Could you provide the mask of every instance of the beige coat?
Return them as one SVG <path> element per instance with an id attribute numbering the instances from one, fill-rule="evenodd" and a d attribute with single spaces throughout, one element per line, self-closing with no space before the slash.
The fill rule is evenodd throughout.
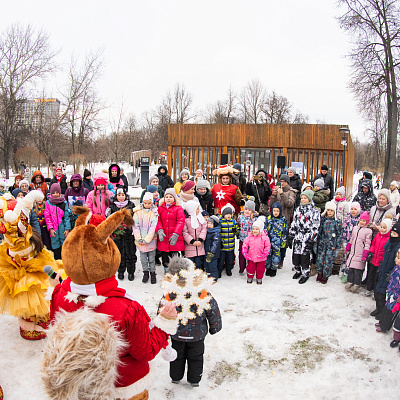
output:
<path id="1" fill-rule="evenodd" d="M 293 215 L 296 201 L 296 197 L 297 191 L 292 188 L 288 185 L 284 189 L 282 194 L 277 193 L 275 197 L 274 191 L 269 200 L 268 205 L 270 208 L 276 202 L 280 202 L 282 206 L 282 215 L 286 218 L 288 222 L 289 227 L 293 217 Z"/>

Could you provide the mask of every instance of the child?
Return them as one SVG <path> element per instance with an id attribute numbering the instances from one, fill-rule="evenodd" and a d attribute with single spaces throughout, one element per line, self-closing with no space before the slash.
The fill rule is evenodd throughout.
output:
<path id="1" fill-rule="evenodd" d="M 133 215 L 134 225 L 132 228 L 132 233 L 134 236 L 136 245 L 139 250 L 141 263 L 143 271 L 143 277 L 142 282 L 147 283 L 149 279 L 149 274 L 151 275 L 151 284 L 155 284 L 157 282 L 156 277 L 156 271 L 155 260 L 157 243 L 155 234 L 158 218 L 152 210 L 153 202 L 153 197 L 152 193 L 146 192 L 141 205 L 133 210 Z"/>
<path id="2" fill-rule="evenodd" d="M 271 250 L 269 254 L 265 265 L 266 271 L 266 276 L 275 277 L 278 268 L 282 268 L 283 264 L 282 255 L 282 250 L 286 248 L 286 244 L 288 227 L 286 218 L 282 215 L 282 206 L 279 202 L 275 202 L 272 206 L 272 214 L 267 217 L 264 228 L 270 240 L 271 246 Z"/>
<path id="3" fill-rule="evenodd" d="M 118 269 L 118 279 L 123 281 L 125 271 L 128 271 L 128 281 L 134 281 L 134 274 L 136 267 L 137 258 L 136 253 L 136 248 L 133 235 L 132 234 L 132 229 L 122 223 L 113 234 L 112 237 L 120 252 L 121 256 L 120 265 Z M 116 212 L 125 208 L 131 210 L 135 207 L 134 203 L 130 201 L 130 197 L 124 191 L 123 187 L 117 187 L 116 194 L 109 208 L 106 213 L 106 217 Z"/>
<path id="4" fill-rule="evenodd" d="M 400 249 L 400 221 L 398 221 L 392 228 L 389 239 L 384 247 L 385 252 L 383 261 L 380 264 L 378 268 L 378 277 L 376 287 L 374 293 L 375 300 L 376 304 L 376 308 L 371 314 L 375 315 L 375 318 L 381 322 L 386 300 L 386 291 L 388 283 L 388 279 L 395 265 L 395 258 L 397 253 Z M 382 331 L 386 330 L 384 326 L 381 326 Z"/>
<path id="5" fill-rule="evenodd" d="M 36 215 L 37 216 L 40 227 L 40 233 L 43 243 L 47 248 L 49 250 L 51 250 L 51 243 L 49 231 L 48 231 L 45 218 L 45 203 L 44 199 L 40 198 L 36 199 L 33 205 L 33 210 Z"/>
<path id="6" fill-rule="evenodd" d="M 48 188 L 47 183 L 46 185 L 45 179 L 40 170 L 36 170 L 32 176 L 30 188 L 33 190 L 41 190 L 44 195 L 47 192 Z"/>
<path id="7" fill-rule="evenodd" d="M 7 192 L 6 187 L 6 181 L 4 179 L 0 179 L 0 196 L 2 196 Z"/>
<path id="8" fill-rule="evenodd" d="M 333 266 L 333 262 L 337 255 L 342 243 L 342 226 L 340 221 L 336 219 L 336 204 L 332 201 L 328 201 L 325 206 L 325 210 L 321 218 L 317 243 L 317 247 L 316 270 L 318 274 L 316 281 L 325 285 L 332 273 Z"/>
<path id="9" fill-rule="evenodd" d="M 380 227 L 379 232 L 374 238 L 367 257 L 367 289 L 366 296 L 372 296 L 374 288 L 377 273 L 379 265 L 384 259 L 384 247 L 386 243 L 390 237 L 390 231 L 393 223 L 392 219 L 387 218 L 382 221 Z"/>
<path id="10" fill-rule="evenodd" d="M 242 250 L 244 241 L 248 235 L 251 231 L 253 223 L 255 220 L 254 216 L 255 210 L 255 201 L 249 200 L 245 203 L 244 210 L 238 217 L 237 222 L 239 233 L 239 273 L 242 274 L 245 270 L 247 266 L 247 261 L 243 254 Z"/>
<path id="11" fill-rule="evenodd" d="M 44 214 L 47 228 L 50 234 L 51 247 L 54 254 L 54 258 L 60 260 L 61 258 L 61 250 L 64 242 L 71 229 L 70 220 L 70 213 L 67 202 L 66 202 L 64 197 L 61 193 L 61 186 L 57 183 L 52 183 L 50 190 L 50 195 L 46 203 Z"/>
<path id="12" fill-rule="evenodd" d="M 393 340 L 390 344 L 390 347 L 395 348 L 400 345 L 400 318 L 398 312 L 400 308 L 400 251 L 398 251 L 395 261 L 395 266 L 392 272 L 389 283 L 387 291 L 387 297 L 386 308 L 391 309 L 393 314 L 397 313 L 397 315 L 394 319 L 393 334 Z"/>
<path id="13" fill-rule="evenodd" d="M 207 224 L 209 217 L 210 219 L 210 214 L 206 211 L 202 211 L 201 213 L 203 217 Z"/>
<path id="14" fill-rule="evenodd" d="M 335 197 L 333 201 L 336 207 L 336 219 L 342 223 L 340 224 L 343 224 L 347 217 L 349 213 L 349 204 L 346 200 L 345 195 L 345 188 L 346 187 L 342 186 L 337 189 Z"/>
<path id="15" fill-rule="evenodd" d="M 213 335 L 221 330 L 222 322 L 218 304 L 209 291 L 211 283 L 204 275 L 203 271 L 196 269 L 191 261 L 185 258 L 173 257 L 170 262 L 168 272 L 163 281 L 164 296 L 160 304 L 160 309 L 163 303 L 170 302 L 176 305 L 176 309 L 178 313 L 179 326 L 175 335 L 171 335 L 172 347 L 177 351 L 177 358 L 170 363 L 170 376 L 173 384 L 179 384 L 184 375 L 186 362 L 188 366 L 187 371 L 187 382 L 193 387 L 198 387 L 203 374 L 204 340 L 208 332 Z M 188 298 L 196 308 L 196 312 L 192 311 L 193 306 L 188 305 Z"/>
<path id="16" fill-rule="evenodd" d="M 149 178 L 149 186 L 151 185 L 155 187 L 157 192 L 158 192 L 160 198 L 164 197 L 164 191 L 162 188 L 159 184 L 159 179 L 158 177 L 154 175 Z M 140 198 L 140 202 L 144 201 L 143 200 L 144 194 L 149 191 L 147 187 L 146 189 L 143 190 Z"/>
<path id="17" fill-rule="evenodd" d="M 220 256 L 221 248 L 221 234 L 220 221 L 217 216 L 211 216 L 207 222 L 207 234 L 204 247 L 205 247 L 206 258 L 205 261 L 205 271 L 207 272 L 208 276 L 214 278 L 214 283 L 217 282 L 219 274 L 218 269 L 218 265 Z"/>
<path id="18" fill-rule="evenodd" d="M 321 213 L 325 210 L 325 205 L 329 200 L 330 190 L 326 188 L 325 189 L 325 184 L 323 179 L 320 178 L 315 180 L 314 185 L 314 189 L 315 193 L 314 194 L 313 201 L 315 205 Z"/>
<path id="19" fill-rule="evenodd" d="M 261 216 L 253 223 L 252 230 L 243 242 L 243 255 L 248 260 L 247 273 L 247 283 L 251 284 L 253 280 L 254 274 L 256 274 L 257 285 L 261 285 L 265 269 L 265 263 L 271 248 L 268 236 L 264 230 L 265 217 Z"/>
<path id="20" fill-rule="evenodd" d="M 354 293 L 358 293 L 360 286 L 366 260 L 372 239 L 372 230 L 366 226 L 370 221 L 370 217 L 368 212 L 363 212 L 360 217 L 359 223 L 353 230 L 350 241 L 346 246 L 346 253 L 349 252 L 348 258 L 346 264 L 348 268 L 347 285 L 345 286 L 345 290 L 349 290 Z"/>
<path id="21" fill-rule="evenodd" d="M 176 194 L 179 194 L 181 190 L 182 185 L 187 181 L 190 179 L 190 173 L 188 169 L 184 168 L 180 173 L 180 177 L 179 181 L 175 183 L 174 188 L 176 192 Z"/>
<path id="22" fill-rule="evenodd" d="M 113 193 L 105 188 L 108 186 L 108 179 L 106 174 L 102 173 L 97 173 L 94 178 L 94 190 L 87 195 L 86 202 L 86 207 L 94 214 L 105 216 L 106 211 L 109 206 L 109 199 Z"/>
<path id="23" fill-rule="evenodd" d="M 360 217 L 361 207 L 359 203 L 355 202 L 350 204 L 350 213 L 347 217 L 343 224 L 343 241 L 342 245 L 343 249 L 343 257 L 341 262 L 342 264 L 342 274 L 341 279 L 343 283 L 347 283 L 348 266 L 347 268 L 346 263 L 348 256 L 348 252 L 346 255 L 344 250 L 351 238 L 352 232 L 354 228 L 358 224 Z"/>
<path id="24" fill-rule="evenodd" d="M 160 204 L 158 210 L 158 221 L 156 229 L 158 236 L 157 248 L 161 253 L 162 263 L 164 267 L 164 272 L 167 273 L 170 258 L 177 253 L 185 250 L 185 246 L 182 234 L 185 223 L 185 216 L 183 208 L 180 206 L 180 202 L 174 189 L 170 188 L 165 191 L 164 198 L 160 200 Z"/>
<path id="25" fill-rule="evenodd" d="M 233 217 L 234 209 L 229 203 L 226 206 L 222 208 L 220 223 L 221 225 L 221 250 L 218 269 L 219 269 L 219 278 L 221 278 L 221 275 L 224 268 L 226 269 L 226 276 L 232 276 L 232 270 L 234 266 L 235 260 L 235 256 L 234 252 L 235 248 L 235 239 L 237 232 L 237 225 Z"/>
<path id="26" fill-rule="evenodd" d="M 198 203 L 198 206 L 200 206 L 200 211 L 202 211 L 199 200 L 198 198 L 194 196 L 195 188 L 195 184 L 193 181 L 189 180 L 187 181 L 186 181 L 182 184 L 180 193 L 178 195 L 179 199 L 180 199 L 182 207 L 185 211 L 186 203 L 190 201 L 194 201 Z"/>
<path id="27" fill-rule="evenodd" d="M 121 177 L 121 172 L 120 167 L 116 164 L 111 164 L 108 171 L 109 175 L 109 181 L 112 185 L 115 193 L 118 187 L 123 187 L 125 192 L 127 192 L 128 188 L 129 187 L 125 186 L 124 182 Z"/>
<path id="28" fill-rule="evenodd" d="M 293 249 L 292 261 L 296 272 L 293 276 L 293 279 L 299 279 L 299 284 L 304 284 L 309 279 L 310 273 L 310 256 L 316 243 L 319 230 L 320 220 L 320 214 L 312 202 L 314 194 L 311 190 L 306 190 L 301 193 L 300 206 L 295 209 L 293 221 L 290 227 L 288 238 L 288 246 Z"/>
<path id="29" fill-rule="evenodd" d="M 204 240 L 206 239 L 207 231 L 207 224 L 200 211 L 200 207 L 199 203 L 193 200 L 189 200 L 186 204 L 185 210 L 187 214 L 187 218 L 185 220 L 185 225 L 183 229 L 183 236 L 185 243 L 185 256 L 195 263 L 196 267 L 204 270 L 204 257 L 205 253 L 204 246 Z"/>
<path id="30" fill-rule="evenodd" d="M 214 207 L 213 198 L 210 189 L 209 190 L 210 185 L 208 181 L 206 180 L 198 180 L 196 184 L 196 188 L 195 195 L 198 199 L 203 210 L 208 211 L 209 215 L 213 215 L 214 213 Z"/>

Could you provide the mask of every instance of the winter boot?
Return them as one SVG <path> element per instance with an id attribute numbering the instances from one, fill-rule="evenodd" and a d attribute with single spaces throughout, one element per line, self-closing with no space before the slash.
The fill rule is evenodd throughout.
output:
<path id="1" fill-rule="evenodd" d="M 149 271 L 144 271 L 142 282 L 145 283 L 147 283 L 149 279 Z"/>
<path id="2" fill-rule="evenodd" d="M 247 281 L 248 284 L 252 284 L 253 280 L 253 278 L 248 278 Z"/>
<path id="3" fill-rule="evenodd" d="M 292 278 L 295 279 L 299 279 L 301 276 L 302 275 L 301 272 L 296 272 L 293 276 Z"/>
<path id="4" fill-rule="evenodd" d="M 310 276 L 315 276 L 317 273 L 315 264 L 312 263 L 311 265 Z"/>
<path id="5" fill-rule="evenodd" d="M 257 285 L 261 285 L 262 284 L 262 280 L 257 279 L 256 281 Z"/>
<path id="6" fill-rule="evenodd" d="M 353 285 L 350 289 L 351 292 L 354 293 L 358 293 L 360 289 L 360 285 Z"/>
<path id="7" fill-rule="evenodd" d="M 399 346 L 400 345 L 400 341 L 396 340 L 392 340 L 390 344 L 390 347 L 395 348 Z"/>
<path id="8" fill-rule="evenodd" d="M 317 274 L 316 282 L 321 282 L 321 280 L 323 277 L 324 276 L 320 273 Z"/>
<path id="9" fill-rule="evenodd" d="M 299 281 L 299 282 L 297 283 L 302 284 L 306 283 L 309 278 L 310 277 L 306 277 L 302 276 Z"/>
<path id="10" fill-rule="evenodd" d="M 328 277 L 324 277 L 322 276 L 320 280 L 320 281 L 322 284 L 326 284 L 329 278 Z"/>
<path id="11" fill-rule="evenodd" d="M 282 269 L 283 267 L 283 262 L 281 261 L 278 265 L 278 269 Z"/>
<path id="12" fill-rule="evenodd" d="M 275 269 L 270 269 L 272 270 L 268 270 L 270 271 L 269 274 L 270 277 L 275 277 L 277 273 L 277 270 Z"/>
<path id="13" fill-rule="evenodd" d="M 124 273 L 119 272 L 118 274 L 118 278 L 119 280 L 123 280 L 124 278 Z"/>
<path id="14" fill-rule="evenodd" d="M 150 274 L 151 284 L 155 284 L 157 283 L 156 274 L 155 272 L 150 272 Z"/>
<path id="15" fill-rule="evenodd" d="M 128 273 L 128 279 L 129 281 L 133 281 L 134 279 L 134 273 Z"/>
<path id="16" fill-rule="evenodd" d="M 265 274 L 265 276 L 270 276 L 271 269 L 270 271 L 270 269 L 266 269 Z"/>

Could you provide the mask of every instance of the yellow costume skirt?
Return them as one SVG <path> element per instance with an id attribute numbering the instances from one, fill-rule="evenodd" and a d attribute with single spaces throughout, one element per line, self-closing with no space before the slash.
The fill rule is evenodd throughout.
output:
<path id="1" fill-rule="evenodd" d="M 3 242 L 0 246 L 0 313 L 8 312 L 8 314 L 27 319 L 28 317 L 33 322 L 40 322 L 47 321 L 49 317 L 50 306 L 50 302 L 45 299 L 45 294 L 49 284 L 47 275 L 43 271 L 45 266 L 49 265 L 56 271 L 60 271 L 62 267 L 62 263 L 54 260 L 52 253 L 45 249 L 34 258 L 27 260 L 22 259 L 17 255 L 13 258 L 7 254 L 8 245 Z"/>

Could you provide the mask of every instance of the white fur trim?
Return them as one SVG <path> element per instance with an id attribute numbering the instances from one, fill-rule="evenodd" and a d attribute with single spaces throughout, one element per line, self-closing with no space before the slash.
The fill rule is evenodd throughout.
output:
<path id="1" fill-rule="evenodd" d="M 142 393 L 145 389 L 149 390 L 152 385 L 153 381 L 152 371 L 150 368 L 150 372 L 145 376 L 131 385 L 124 387 L 115 388 L 116 398 L 120 398 L 122 400 L 127 400 L 136 395 Z"/>
<path id="2" fill-rule="evenodd" d="M 0 199 L 0 209 L 3 209 L 5 204 L 4 205 L 4 201 Z"/>
<path id="3" fill-rule="evenodd" d="M 6 193 L 2 196 L 5 200 L 11 200 L 12 198 L 12 197 L 11 193 L 8 192 Z"/>
<path id="4" fill-rule="evenodd" d="M 18 216 L 14 211 L 8 210 L 7 210 L 4 215 L 4 220 L 9 223 L 11 224 L 16 222 L 18 218 Z"/>
<path id="5" fill-rule="evenodd" d="M 70 283 L 71 288 L 71 292 L 83 295 L 90 296 L 95 296 L 97 295 L 96 288 L 94 283 L 85 285 L 80 285 L 75 283 L 71 281 L 71 285 Z"/>
<path id="6" fill-rule="evenodd" d="M 45 296 L 45 300 L 51 301 L 53 292 L 54 291 L 54 287 L 50 286 L 49 286 L 46 291 Z"/>
<path id="7" fill-rule="evenodd" d="M 177 357 L 177 353 L 175 349 L 169 344 L 164 350 L 164 347 L 161 351 L 161 352 L 163 359 L 169 362 L 175 361 Z"/>
<path id="8" fill-rule="evenodd" d="M 158 314 L 153 320 L 154 325 L 168 334 L 173 335 L 176 333 L 178 326 L 178 319 L 172 320 L 164 318 L 161 314 Z"/>
<path id="9" fill-rule="evenodd" d="M 33 252 L 33 246 L 29 246 L 29 247 L 23 250 L 16 252 L 14 252 L 10 250 L 8 250 L 8 252 L 11 257 L 15 257 L 17 255 L 21 256 L 19 257 L 24 257 L 25 255 L 29 255 L 32 250 Z"/>
<path id="10" fill-rule="evenodd" d="M 92 215 L 92 214 L 93 213 L 89 212 L 87 217 L 85 221 L 85 225 L 89 224 L 90 219 Z"/>
<path id="11" fill-rule="evenodd" d="M 70 292 L 69 291 L 65 297 L 65 299 L 69 301 L 70 302 L 74 302 L 75 304 L 79 302 L 78 301 L 79 294 Z"/>
<path id="12" fill-rule="evenodd" d="M 98 306 L 106 301 L 107 297 L 101 296 L 88 296 L 85 300 L 85 305 L 89 307 L 94 308 L 98 307 Z"/>

